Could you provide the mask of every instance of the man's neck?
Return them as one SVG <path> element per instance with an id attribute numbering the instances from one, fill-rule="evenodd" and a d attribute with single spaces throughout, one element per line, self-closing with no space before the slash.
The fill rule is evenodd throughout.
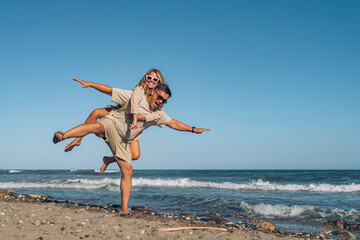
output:
<path id="1" fill-rule="evenodd" d="M 149 103 L 150 101 L 151 95 L 149 96 L 150 95 L 146 96 L 146 100 L 149 105 L 149 109 L 153 111 L 155 109 L 152 109 Z"/>

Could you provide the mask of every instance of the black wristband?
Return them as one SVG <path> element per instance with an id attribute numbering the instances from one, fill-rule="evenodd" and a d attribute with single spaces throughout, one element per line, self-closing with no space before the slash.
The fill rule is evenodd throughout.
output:
<path id="1" fill-rule="evenodd" d="M 194 133 L 194 131 L 195 127 L 193 125 L 191 132 Z"/>

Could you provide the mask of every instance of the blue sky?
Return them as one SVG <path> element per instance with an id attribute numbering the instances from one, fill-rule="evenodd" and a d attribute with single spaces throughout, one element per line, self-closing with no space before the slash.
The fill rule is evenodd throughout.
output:
<path id="1" fill-rule="evenodd" d="M 141 158 L 133 164 L 134 169 L 360 169 L 360 31 L 360 1 L 299 1 L 164 1 L 97 1 L 91 0 L 60 1 L 0 1 L 0 25 L 1 29 L 0 48 L 0 77 L 2 84 L 1 103 L 2 115 L 1 122 L 0 155 L 1 169 L 96 169 L 101 166 L 102 156 L 111 154 L 106 145 L 93 136 L 85 137 L 82 146 L 69 153 L 63 152 L 66 142 L 55 145 L 51 142 L 53 133 L 58 130 L 65 131 L 83 122 L 92 110 L 110 104 L 110 98 L 92 89 L 83 89 L 70 78 L 76 77 L 125 89 L 132 89 L 149 68 L 160 68 L 174 95 L 164 109 L 168 115 L 191 126 L 211 128 L 210 132 L 199 135 L 174 131 L 166 127 L 162 128 L 153 127 L 145 131 L 140 142 Z"/>

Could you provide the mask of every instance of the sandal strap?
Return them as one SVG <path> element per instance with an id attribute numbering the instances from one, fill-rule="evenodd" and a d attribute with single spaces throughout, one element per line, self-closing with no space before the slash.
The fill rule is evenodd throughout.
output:
<path id="1" fill-rule="evenodd" d="M 56 133 L 59 133 L 61 137 L 61 138 L 58 139 L 61 141 L 65 140 L 64 139 L 64 133 L 59 131 Z"/>

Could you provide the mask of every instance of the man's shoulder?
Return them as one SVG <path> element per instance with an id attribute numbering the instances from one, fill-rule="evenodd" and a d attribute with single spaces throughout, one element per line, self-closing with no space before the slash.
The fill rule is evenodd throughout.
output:
<path id="1" fill-rule="evenodd" d="M 121 105 L 127 104 L 127 103 L 130 99 L 132 91 L 133 90 L 126 90 L 117 88 L 113 88 L 112 91 L 112 101 Z"/>
<path id="2" fill-rule="evenodd" d="M 117 88 L 113 88 L 113 93 L 119 94 L 122 95 L 131 95 L 133 91 L 134 90 L 128 90 Z"/>
<path id="3" fill-rule="evenodd" d="M 169 123 L 172 119 L 171 116 L 170 118 L 162 108 L 160 111 L 159 109 L 161 116 L 160 114 L 160 118 L 156 121 L 156 125 L 160 126 L 160 127 Z"/>

